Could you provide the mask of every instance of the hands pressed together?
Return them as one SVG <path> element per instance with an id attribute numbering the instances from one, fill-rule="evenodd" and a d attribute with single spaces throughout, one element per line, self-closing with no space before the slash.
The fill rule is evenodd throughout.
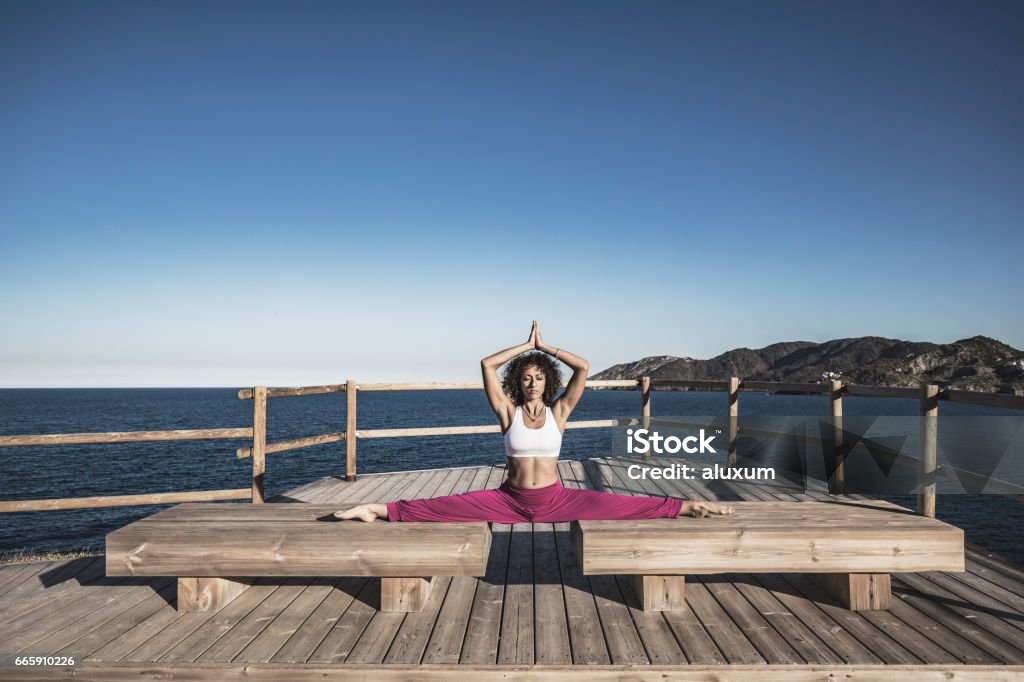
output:
<path id="1" fill-rule="evenodd" d="M 543 341 L 540 330 L 539 323 L 535 320 L 533 320 L 530 334 L 526 343 L 535 350 L 539 350 L 543 345 Z"/>

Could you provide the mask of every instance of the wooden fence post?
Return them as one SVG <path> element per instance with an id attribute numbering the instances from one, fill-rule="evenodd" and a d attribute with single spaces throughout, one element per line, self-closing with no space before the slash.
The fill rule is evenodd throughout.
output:
<path id="1" fill-rule="evenodd" d="M 254 412 L 253 421 L 252 471 L 252 491 L 251 502 L 256 503 L 264 503 L 266 432 L 267 392 L 266 386 L 258 386 L 253 389 Z"/>
<path id="2" fill-rule="evenodd" d="M 357 424 L 357 386 L 354 380 L 348 379 L 346 385 L 346 428 L 345 432 L 346 450 L 346 467 L 345 480 L 355 482 L 357 474 L 356 458 Z"/>
<path id="3" fill-rule="evenodd" d="M 727 398 L 728 410 L 728 431 L 727 468 L 735 468 L 737 465 L 737 447 L 738 425 L 738 402 L 740 379 L 737 377 L 729 377 Z"/>
<path id="4" fill-rule="evenodd" d="M 640 378 L 641 398 L 641 427 L 647 430 L 650 426 L 650 376 L 644 376 Z M 650 459 L 651 455 L 650 450 L 642 456 L 644 460 Z"/>
<path id="5" fill-rule="evenodd" d="M 838 380 L 833 379 L 830 383 L 830 390 L 829 394 L 833 431 L 834 486 L 831 486 L 830 494 L 845 494 L 845 473 L 842 398 L 842 383 Z"/>
<path id="6" fill-rule="evenodd" d="M 927 478 L 933 476 L 937 466 L 937 427 L 939 386 L 932 384 L 924 384 L 921 389 L 920 409 L 921 419 L 920 435 L 921 447 L 921 456 L 919 470 L 919 482 L 923 482 Z M 919 514 L 934 518 L 936 509 L 935 482 L 919 488 L 917 500 L 917 510 Z"/>

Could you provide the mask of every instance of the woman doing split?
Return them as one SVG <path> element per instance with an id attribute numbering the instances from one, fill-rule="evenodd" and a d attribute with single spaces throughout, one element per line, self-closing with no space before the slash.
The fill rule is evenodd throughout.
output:
<path id="1" fill-rule="evenodd" d="M 498 352 L 481 361 L 485 392 L 504 434 L 508 474 L 507 480 L 498 488 L 442 497 L 360 505 L 334 514 L 342 519 L 436 522 L 484 521 L 510 524 L 524 522 L 554 523 L 581 520 L 649 519 L 684 515 L 732 514 L 731 505 L 713 502 L 613 494 L 590 490 L 563 488 L 558 479 L 557 466 L 563 432 L 569 417 L 583 393 L 589 367 L 586 360 L 563 349 L 552 347 L 543 341 L 538 324 L 534 321 L 529 338 L 525 343 Z M 573 373 L 562 395 L 555 398 L 562 379 L 555 360 L 561 360 L 572 369 Z M 499 380 L 497 369 L 510 360 L 503 379 Z"/>

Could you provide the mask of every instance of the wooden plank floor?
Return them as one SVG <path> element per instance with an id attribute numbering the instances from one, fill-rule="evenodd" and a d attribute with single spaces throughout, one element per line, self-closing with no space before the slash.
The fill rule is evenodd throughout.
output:
<path id="1" fill-rule="evenodd" d="M 827 679 L 830 672 L 841 671 L 851 679 L 943 679 L 951 669 L 958 679 L 1024 679 L 1024 568 L 969 544 L 966 573 L 894 574 L 893 607 L 889 611 L 852 613 L 832 604 L 802 575 L 758 574 L 709 575 L 687 579 L 687 612 L 657 613 L 639 611 L 624 597 L 625 583 L 615 576 L 582 576 L 569 536 L 569 524 L 494 524 L 492 549 L 486 577 L 440 578 L 423 612 L 406 614 L 376 611 L 380 582 L 368 578 L 263 579 L 218 613 L 177 613 L 174 607 L 175 585 L 172 579 L 105 578 L 102 557 L 0 567 L 0 655 L 76 655 L 76 676 L 116 679 L 144 674 L 203 679 L 281 675 L 369 676 L 437 673 L 442 680 L 461 669 L 475 677 L 512 670 L 525 679 L 533 673 L 594 679 L 628 670 L 631 678 L 662 678 L 667 671 L 687 670 L 696 679 L 743 679 L 774 680 Z M 275 503 L 327 502 L 342 507 L 359 502 L 431 497 L 497 486 L 505 474 L 504 467 L 473 467 L 361 476 L 355 483 L 322 478 L 273 499 Z M 560 461 L 562 484 L 626 494 L 741 500 L 802 500 L 826 498 L 779 483 L 630 481 L 623 460 Z M 61 670 L 0 668 L 1 678 L 47 679 Z"/>

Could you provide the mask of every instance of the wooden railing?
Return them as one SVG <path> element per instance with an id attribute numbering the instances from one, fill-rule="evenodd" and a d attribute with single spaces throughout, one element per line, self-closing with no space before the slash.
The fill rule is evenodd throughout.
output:
<path id="1" fill-rule="evenodd" d="M 361 384 L 349 379 L 345 384 L 283 388 L 256 387 L 238 391 L 238 399 L 253 400 L 253 427 L 241 428 L 0 436 L 0 446 L 16 446 L 252 438 L 252 445 L 237 449 L 236 457 L 252 459 L 251 488 L 98 497 L 0 501 L 0 512 L 32 511 L 246 499 L 258 504 L 264 501 L 265 455 L 328 443 L 345 442 L 345 480 L 354 481 L 357 475 L 357 441 L 363 439 L 491 433 L 501 432 L 498 425 L 380 429 L 358 430 L 357 425 L 357 396 L 359 391 L 460 390 L 484 388 L 481 383 L 389 383 Z M 828 395 L 834 424 L 835 472 L 834 492 L 841 495 L 844 483 L 842 429 L 842 401 L 843 395 L 873 397 L 919 399 L 921 416 L 936 417 L 941 400 L 1006 409 L 1024 410 L 1024 396 L 978 393 L 960 390 L 941 390 L 936 384 L 913 388 L 867 386 L 833 381 L 826 383 L 800 383 L 744 381 L 736 377 L 723 381 L 697 380 L 657 380 L 646 376 L 633 380 L 587 380 L 587 388 L 639 388 L 641 400 L 640 421 L 650 424 L 650 393 L 655 387 L 724 392 L 729 420 L 727 454 L 729 467 L 736 464 L 740 391 L 793 392 Z M 345 431 L 266 443 L 267 398 L 346 392 Z M 934 480 L 936 476 L 961 477 L 969 472 L 937 466 L 935 419 L 923 419 L 921 429 L 922 456 L 919 461 L 919 474 L 925 480 Z M 918 493 L 918 512 L 928 516 L 935 515 L 935 485 L 931 484 Z M 606 428 L 623 424 L 622 420 L 569 421 L 566 428 Z M 1004 483 L 995 492 L 1024 501 L 1024 489 Z"/>
<path id="2" fill-rule="evenodd" d="M 256 480 L 255 476 L 252 488 L 111 496 L 74 498 L 63 498 L 11 501 L 0 501 L 0 512 L 11 512 L 53 510 L 142 505 L 241 499 L 256 499 Z M 88 433 L 0 436 L 0 446 L 26 446 L 171 441 L 210 439 L 233 439 L 253 437 L 254 428 L 225 428 L 219 429 Z M 262 476 L 259 481 L 260 491 L 260 501 L 262 501 Z"/>
<path id="3" fill-rule="evenodd" d="M 874 397 L 919 399 L 921 416 L 937 417 L 938 402 L 944 400 L 1009 409 L 1024 409 L 1024 397 L 999 394 L 986 394 L 955 390 L 943 391 L 933 384 L 918 388 L 882 387 L 847 384 L 834 380 L 827 383 L 805 383 L 744 381 L 736 377 L 724 381 L 704 380 L 659 380 L 644 376 L 635 380 L 593 380 L 586 383 L 587 388 L 639 388 L 641 396 L 641 421 L 648 424 L 650 419 L 650 391 L 656 388 L 681 388 L 706 391 L 721 391 L 726 393 L 729 420 L 727 457 L 729 466 L 735 466 L 737 454 L 739 391 L 793 392 L 828 395 L 830 412 L 834 421 L 835 473 L 833 492 L 842 494 L 845 482 L 842 419 L 842 399 L 844 395 Z M 482 383 L 414 383 L 358 384 L 350 379 L 346 384 L 311 387 L 265 389 L 268 397 L 304 395 L 319 393 L 346 392 L 346 431 L 266 444 L 265 453 L 279 452 L 324 443 L 346 441 L 345 479 L 352 481 L 357 477 L 357 443 L 359 439 L 497 433 L 501 430 L 494 425 L 357 430 L 357 392 L 362 391 L 483 389 Z M 920 474 L 924 478 L 937 476 L 958 477 L 969 473 L 954 468 L 937 466 L 935 420 L 922 420 Z M 935 485 L 930 483 L 918 495 L 918 511 L 924 515 L 935 516 Z M 570 421 L 566 428 L 605 428 L 621 424 L 618 420 Z M 1002 494 L 1024 500 L 1024 489 L 1005 483 Z M 258 389 L 245 389 L 238 392 L 239 399 L 252 399 Z M 245 447 L 236 451 L 238 458 L 253 456 L 253 448 Z"/>

